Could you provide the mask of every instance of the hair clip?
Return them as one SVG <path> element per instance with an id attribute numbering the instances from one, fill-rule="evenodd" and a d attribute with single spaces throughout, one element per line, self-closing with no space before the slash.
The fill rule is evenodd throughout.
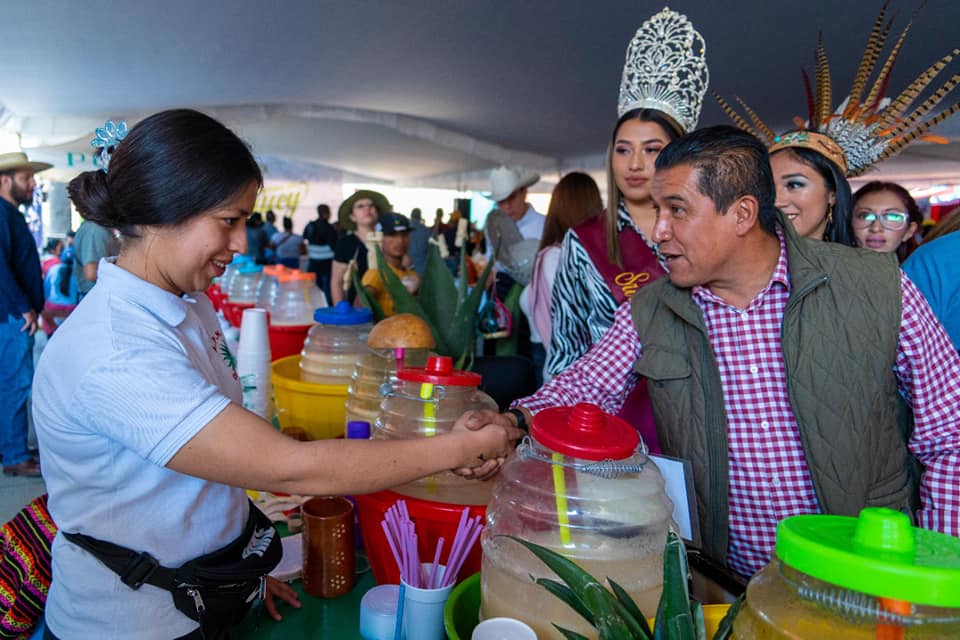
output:
<path id="1" fill-rule="evenodd" d="M 102 128 L 97 128 L 95 131 L 96 136 L 90 143 L 93 148 L 98 149 L 97 155 L 102 166 L 102 170 L 106 173 L 112 155 L 116 148 L 126 136 L 128 132 L 127 122 L 123 121 L 116 123 L 108 119 Z"/>

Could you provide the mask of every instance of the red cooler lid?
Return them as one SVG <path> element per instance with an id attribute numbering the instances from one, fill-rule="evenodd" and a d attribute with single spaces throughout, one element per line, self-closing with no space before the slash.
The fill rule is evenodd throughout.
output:
<path id="1" fill-rule="evenodd" d="M 451 386 L 467 386 L 474 387 L 479 386 L 482 379 L 480 375 L 472 372 L 457 370 L 453 368 L 452 358 L 447 356 L 430 356 L 425 367 L 409 367 L 401 370 L 396 374 L 400 380 L 423 383 L 437 384 Z"/>
<path id="2" fill-rule="evenodd" d="M 630 457 L 635 453 L 640 440 L 638 433 L 631 425 L 623 420 L 602 411 L 598 406 L 588 403 L 580 403 L 572 407 L 555 407 L 541 411 L 534 416 L 530 430 L 531 436 L 542 445 L 558 453 L 577 458 L 599 461 L 607 459 L 620 460 Z"/>

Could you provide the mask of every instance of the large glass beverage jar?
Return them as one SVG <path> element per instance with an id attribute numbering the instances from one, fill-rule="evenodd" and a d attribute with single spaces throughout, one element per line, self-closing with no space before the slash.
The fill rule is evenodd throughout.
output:
<path id="1" fill-rule="evenodd" d="M 858 517 L 819 515 L 794 516 L 781 521 L 777 528 L 776 557 L 752 578 L 747 588 L 747 598 L 734 623 L 733 637 L 740 640 L 819 640 L 832 637 L 848 640 L 908 640 L 960 638 L 960 540 L 951 536 L 912 527 L 907 515 L 885 508 L 865 508 Z"/>
<path id="2" fill-rule="evenodd" d="M 374 349 L 368 346 L 360 357 L 351 378 L 346 405 L 346 421 L 364 421 L 373 425 L 379 416 L 382 398 L 381 389 L 386 382 L 392 384 L 398 381 L 396 375 L 398 370 L 407 367 L 424 366 L 427 356 L 427 349 Z"/>
<path id="3" fill-rule="evenodd" d="M 564 639 L 552 623 L 594 638 L 597 633 L 576 613 L 547 590 L 531 581 L 531 576 L 558 579 L 539 559 L 515 541 L 499 536 L 506 534 L 530 541 L 560 553 L 601 580 L 608 577 L 622 585 L 646 615 L 654 615 L 662 589 L 663 570 L 662 553 L 672 521 L 672 504 L 665 493 L 663 477 L 648 456 L 635 429 L 624 421 L 602 412 L 596 405 L 584 403 L 543 410 L 533 418 L 529 436 L 519 445 L 516 456 L 504 464 L 487 510 L 487 526 L 482 535 L 481 619 L 503 616 L 517 618 L 532 626 L 540 639 Z"/>
<path id="4" fill-rule="evenodd" d="M 403 439 L 429 437 L 450 432 L 457 419 L 468 410 L 497 409 L 495 401 L 477 388 L 482 380 L 479 374 L 453 369 L 452 358 L 444 356 L 430 356 L 425 367 L 409 367 L 396 372 L 397 381 L 382 388 L 381 411 L 375 422 L 372 437 L 382 439 Z M 479 482 L 475 480 L 467 480 L 447 471 L 392 489 L 399 493 L 424 500 L 453 504 L 483 505 L 489 500 L 493 481 Z"/>
<path id="5" fill-rule="evenodd" d="M 314 320 L 319 323 L 310 328 L 300 359 L 301 379 L 308 382 L 336 385 L 348 385 L 355 366 L 361 354 L 366 350 L 365 346 L 367 335 L 372 327 L 372 314 L 369 309 L 352 307 L 349 302 L 342 301 L 335 306 L 317 309 L 314 314 Z"/>

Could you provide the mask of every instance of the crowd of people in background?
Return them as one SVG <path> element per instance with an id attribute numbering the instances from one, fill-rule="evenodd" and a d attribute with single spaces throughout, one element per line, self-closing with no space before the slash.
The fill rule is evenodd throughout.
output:
<path id="1" fill-rule="evenodd" d="M 408 217 L 395 211 L 387 198 L 376 191 L 358 191 L 341 203 L 335 221 L 329 204 L 316 205 L 317 215 L 297 234 L 291 216 L 283 216 L 278 231 L 274 211 L 253 212 L 246 224 L 246 254 L 260 264 L 278 264 L 315 273 L 317 285 L 332 305 L 344 299 L 359 306 L 354 277 L 390 316 L 394 305 L 371 263 L 374 244 L 409 291 L 415 295 L 426 273 L 428 249 L 433 244 L 454 276 L 458 275 L 463 251 L 471 287 L 488 260 L 497 262 L 491 279 L 485 284 L 491 300 L 504 300 L 519 292 L 511 317 L 512 330 L 521 337 L 513 352 L 531 360 L 535 387 L 566 369 L 602 337 L 613 321 L 615 309 L 642 285 L 664 274 L 652 235 L 656 215 L 648 197 L 655 155 L 679 133 L 653 110 L 626 112 L 616 124 L 607 155 L 607 202 L 619 201 L 619 207 L 605 207 L 599 186 L 588 174 L 575 171 L 562 176 L 554 186 L 545 216 L 527 203 L 527 191 L 540 176 L 504 166 L 491 172 L 491 209 L 481 230 L 458 210 L 437 209 L 432 224 L 426 224 L 418 207 Z M 960 207 L 942 215 L 938 222 L 927 218 L 909 191 L 893 181 L 868 181 L 852 192 L 846 178 L 822 155 L 788 148 L 770 156 L 777 193 L 776 205 L 802 236 L 893 254 L 923 291 L 960 349 L 958 285 L 943 274 L 956 267 L 954 246 L 960 237 Z M 49 338 L 96 283 L 100 259 L 117 254 L 120 244 L 115 232 L 88 220 L 62 237 L 50 237 L 37 253 L 44 301 L 37 311 L 37 325 Z M 635 391 L 637 407 L 626 403 L 623 416 L 649 414 L 642 389 Z M 652 427 L 644 432 L 653 451 L 658 447 Z M 24 204 L 23 200 L 7 198 L 6 203 Z"/>

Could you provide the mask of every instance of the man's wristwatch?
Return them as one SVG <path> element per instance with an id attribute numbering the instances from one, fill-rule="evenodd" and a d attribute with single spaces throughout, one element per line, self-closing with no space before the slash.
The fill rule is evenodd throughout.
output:
<path id="1" fill-rule="evenodd" d="M 517 427 L 525 433 L 529 434 L 529 426 L 526 418 L 526 414 L 519 409 L 515 408 L 511 408 L 505 412 L 513 415 L 516 419 L 517 423 Z"/>

